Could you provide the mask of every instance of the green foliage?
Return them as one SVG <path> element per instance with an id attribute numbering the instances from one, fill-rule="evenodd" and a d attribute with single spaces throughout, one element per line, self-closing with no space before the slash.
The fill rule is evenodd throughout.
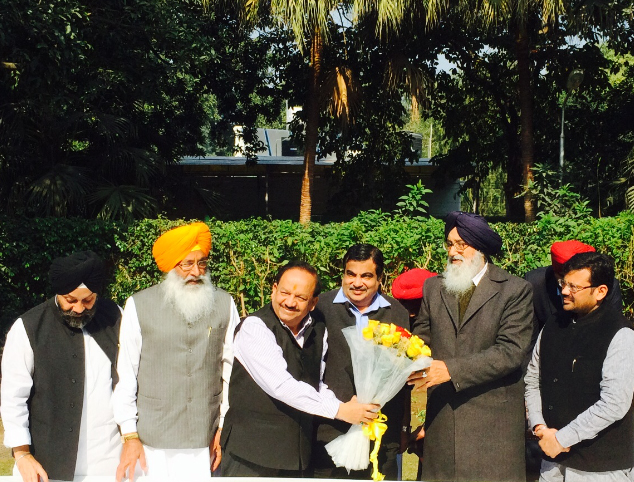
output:
<path id="1" fill-rule="evenodd" d="M 318 269 L 326 289 L 333 289 L 340 285 L 342 269 L 341 260 L 345 252 L 352 244 L 366 242 L 378 246 L 384 253 L 386 264 L 383 287 L 389 293 L 392 280 L 406 268 L 421 267 L 438 273 L 444 269 L 446 254 L 442 246 L 444 223 L 436 218 L 417 219 L 378 211 L 364 211 L 347 223 L 311 224 L 305 227 L 295 222 L 254 219 L 232 222 L 208 221 L 212 234 L 211 273 L 214 283 L 232 294 L 242 315 L 255 310 L 268 302 L 273 277 L 279 267 L 294 258 L 305 259 Z M 13 219 L 1 217 L 0 224 L 0 325 L 5 331 L 15 318 L 51 295 L 47 274 L 52 259 L 78 250 L 93 249 L 108 262 L 108 295 L 122 305 L 129 296 L 160 281 L 161 275 L 151 255 L 153 242 L 164 232 L 188 221 L 183 220 L 171 221 L 164 218 L 143 220 L 128 226 L 111 222 L 57 218 L 35 219 Z M 529 270 L 549 264 L 549 246 L 556 241 L 576 239 L 589 244 L 614 258 L 628 314 L 634 313 L 634 214 L 625 212 L 616 217 L 578 220 L 547 215 L 530 224 L 497 223 L 492 225 L 504 240 L 502 253 L 493 261 L 513 274 L 522 276 Z"/>
<path id="2" fill-rule="evenodd" d="M 536 164 L 533 168 L 534 180 L 530 183 L 529 188 L 532 192 L 537 202 L 538 216 L 551 216 L 572 219 L 585 219 L 590 215 L 591 210 L 588 206 L 589 202 L 587 199 L 583 199 L 581 195 L 573 191 L 571 184 L 566 184 L 559 186 L 558 173 L 541 164 Z"/>
<path id="3" fill-rule="evenodd" d="M 427 214 L 428 203 L 423 199 L 426 194 L 432 193 L 432 190 L 428 189 L 423 185 L 421 179 L 414 185 L 405 185 L 410 191 L 405 195 L 400 197 L 398 202 L 395 204 L 399 207 L 393 212 L 401 216 L 409 216 L 416 220 L 422 220 L 422 215 Z"/>

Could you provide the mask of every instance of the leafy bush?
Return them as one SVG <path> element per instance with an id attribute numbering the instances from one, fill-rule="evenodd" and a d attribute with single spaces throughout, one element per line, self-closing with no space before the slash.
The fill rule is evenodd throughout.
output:
<path id="1" fill-rule="evenodd" d="M 420 267 L 438 272 L 443 270 L 447 253 L 443 249 L 443 222 L 438 219 L 413 218 L 379 211 L 366 211 L 346 223 L 311 224 L 306 228 L 292 221 L 253 219 L 232 222 L 208 221 L 212 234 L 211 275 L 215 283 L 232 294 L 242 315 L 254 310 L 268 302 L 273 276 L 279 267 L 293 258 L 302 258 L 317 267 L 327 290 L 339 286 L 342 272 L 341 259 L 349 246 L 360 241 L 375 244 L 383 250 L 386 262 L 384 289 L 389 293 L 392 279 L 406 268 Z M 121 305 L 130 294 L 159 282 L 162 277 L 151 256 L 152 244 L 160 234 L 187 221 L 171 221 L 164 218 L 143 220 L 128 226 L 108 222 L 58 218 L 36 219 L 18 219 L 0 218 L 0 327 L 6 330 L 15 318 L 51 295 L 47 273 L 52 259 L 78 250 L 92 249 L 105 258 L 109 271 L 107 294 Z M 625 212 L 616 217 L 578 220 L 545 215 L 533 224 L 498 223 L 493 225 L 504 241 L 502 252 L 494 261 L 512 274 L 523 276 L 527 271 L 550 263 L 549 248 L 552 242 L 574 238 L 592 245 L 615 259 L 628 315 L 634 312 L 634 214 Z"/>

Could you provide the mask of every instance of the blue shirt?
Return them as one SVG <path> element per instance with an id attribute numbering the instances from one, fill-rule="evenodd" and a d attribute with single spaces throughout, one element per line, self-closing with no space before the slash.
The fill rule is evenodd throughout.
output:
<path id="1" fill-rule="evenodd" d="M 368 326 L 369 314 L 377 311 L 381 308 L 392 306 L 381 294 L 377 292 L 368 308 L 363 313 L 355 306 L 353 302 L 348 299 L 344 293 L 342 288 L 340 288 L 332 303 L 338 303 L 343 304 L 347 302 L 349 303 L 349 311 L 355 316 L 357 331 L 362 337 L 362 329 Z"/>

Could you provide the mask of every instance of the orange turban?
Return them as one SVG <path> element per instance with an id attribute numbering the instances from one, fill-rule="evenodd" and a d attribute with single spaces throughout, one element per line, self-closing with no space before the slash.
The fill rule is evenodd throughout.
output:
<path id="1" fill-rule="evenodd" d="M 551 246 L 551 257 L 552 265 L 555 271 L 556 272 L 560 272 L 564 263 L 565 263 L 576 254 L 588 252 L 596 252 L 595 248 L 589 245 L 583 243 L 577 240 L 568 240 L 570 241 L 556 242 Z"/>
<path id="2" fill-rule="evenodd" d="M 155 260 L 159 268 L 162 272 L 169 272 L 191 252 L 195 250 L 201 250 L 206 257 L 209 253 L 211 248 L 211 235 L 208 226 L 204 223 L 198 222 L 188 225 L 179 227 L 171 230 L 161 235 L 154 244 L 152 252 Z"/>

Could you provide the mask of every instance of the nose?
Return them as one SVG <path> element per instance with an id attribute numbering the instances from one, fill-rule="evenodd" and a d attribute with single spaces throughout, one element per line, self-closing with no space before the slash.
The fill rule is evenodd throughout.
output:
<path id="1" fill-rule="evenodd" d="M 565 286 L 561 287 L 561 291 L 562 295 L 566 295 L 567 296 L 571 295 L 571 293 L 568 285 L 563 285 Z"/>
<path id="2" fill-rule="evenodd" d="M 80 314 L 85 310 L 85 307 L 82 302 L 78 301 L 79 302 L 74 303 L 72 309 L 75 313 Z"/>
<path id="3" fill-rule="evenodd" d="M 195 276 L 199 276 L 202 272 L 201 268 L 198 266 L 197 262 L 195 262 L 191 270 L 191 274 Z"/>
<path id="4" fill-rule="evenodd" d="M 450 256 L 453 256 L 459 254 L 459 252 L 455 246 L 454 245 L 450 245 L 452 246 L 449 246 L 448 251 L 447 251 Z"/>

